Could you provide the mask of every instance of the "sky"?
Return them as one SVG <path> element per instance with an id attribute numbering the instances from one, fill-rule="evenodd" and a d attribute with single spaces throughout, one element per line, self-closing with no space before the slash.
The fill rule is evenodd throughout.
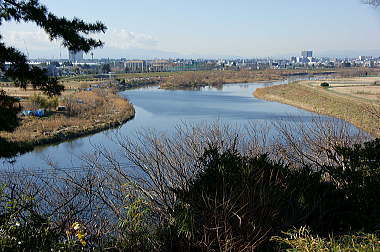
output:
<path id="1" fill-rule="evenodd" d="M 299 56 L 301 50 L 313 50 L 316 56 L 328 56 L 373 53 L 380 55 L 380 10 L 363 4 L 358 0 L 221 0 L 107 0 L 40 0 L 49 10 L 59 16 L 78 17 L 90 22 L 101 21 L 108 27 L 106 34 L 96 35 L 106 43 L 103 49 L 94 50 L 94 57 L 127 58 L 182 57 L 194 58 L 199 57 L 212 58 L 235 57 L 253 58 L 260 57 L 287 57 L 291 55 Z M 6 44 L 18 48 L 32 58 L 67 58 L 67 50 L 60 46 L 59 41 L 50 42 L 45 32 L 33 24 L 17 23 L 5 23 L 0 27 L 0 31 Z"/>

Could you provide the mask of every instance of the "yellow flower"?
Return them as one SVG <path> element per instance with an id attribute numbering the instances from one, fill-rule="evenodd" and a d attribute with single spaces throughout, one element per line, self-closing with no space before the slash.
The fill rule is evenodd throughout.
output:
<path id="1" fill-rule="evenodd" d="M 85 238 L 85 234 L 83 232 L 79 232 L 78 231 L 77 236 L 79 240 L 83 240 Z"/>
<path id="2" fill-rule="evenodd" d="M 80 223 L 76 222 L 75 221 L 72 225 L 72 228 L 75 230 L 79 230 L 81 227 Z"/>
<path id="3" fill-rule="evenodd" d="M 83 247 L 86 246 L 87 242 L 85 240 L 86 234 L 82 225 L 78 222 L 74 222 L 71 227 L 72 229 L 76 231 L 77 232 L 75 232 L 77 237 L 79 241 L 82 245 Z M 71 235 L 71 232 L 70 233 Z"/>
<path id="4" fill-rule="evenodd" d="M 84 240 L 80 240 L 81 243 L 83 247 L 86 246 L 86 241 Z"/>
<path id="5" fill-rule="evenodd" d="M 77 237 L 80 242 L 82 245 L 82 246 L 86 246 L 86 242 L 85 239 L 86 233 L 85 233 L 81 230 L 80 229 L 77 233 Z"/>

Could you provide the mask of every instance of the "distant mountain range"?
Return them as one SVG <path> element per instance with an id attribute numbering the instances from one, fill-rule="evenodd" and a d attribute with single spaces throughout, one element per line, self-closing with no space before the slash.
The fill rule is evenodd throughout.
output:
<path id="1" fill-rule="evenodd" d="M 114 58 L 141 59 L 169 58 L 190 58 L 195 59 L 199 58 L 212 59 L 223 59 L 246 58 L 257 58 L 257 57 L 229 55 L 205 54 L 184 54 L 173 52 L 163 51 L 159 50 L 135 49 L 130 49 L 122 50 L 118 49 L 104 48 L 105 49 L 94 50 L 94 57 L 99 58 L 107 58 L 105 57 Z M 336 50 L 320 51 L 314 50 L 314 57 L 349 58 L 356 58 L 360 56 L 369 56 L 380 57 L 380 49 L 373 49 L 371 50 Z M 300 52 L 289 53 L 270 56 L 266 56 L 271 58 L 278 59 L 284 58 L 287 59 L 293 56 L 300 56 L 302 51 L 298 51 Z M 266 58 L 265 56 L 258 58 Z"/>
<path id="2" fill-rule="evenodd" d="M 129 49 L 124 49 L 102 48 L 93 51 L 94 55 L 94 58 L 115 58 L 138 59 L 152 59 L 183 58 L 196 59 L 200 58 L 207 59 L 223 59 L 246 58 L 257 58 L 257 57 L 227 55 L 205 54 L 183 54 L 175 52 L 166 51 L 150 49 L 141 49 L 137 48 Z M 369 56 L 380 57 L 380 49 L 374 49 L 372 50 L 343 50 L 339 51 L 335 50 L 327 51 L 320 51 L 314 50 L 314 57 L 349 58 L 356 58 L 359 56 Z M 50 59 L 68 58 L 68 53 L 66 49 L 50 49 L 43 51 L 35 51 L 31 52 L 30 58 L 52 58 Z M 288 59 L 292 56 L 300 56 L 301 51 L 297 52 L 280 54 L 265 57 L 265 56 L 259 58 L 265 58 L 269 57 L 275 59 Z M 91 55 L 85 55 L 85 58 L 91 58 Z"/>
<path id="3" fill-rule="evenodd" d="M 144 59 L 167 58 L 179 58 L 184 56 L 180 54 L 175 52 L 171 52 L 158 50 L 144 49 L 134 48 L 136 49 L 121 49 L 105 48 L 101 48 L 103 49 L 98 49 L 93 51 L 95 59 L 96 58 L 116 58 L 139 59 Z"/>
<path id="4" fill-rule="evenodd" d="M 209 54 L 185 54 L 174 52 L 158 50 L 148 49 L 141 49 L 137 48 L 121 50 L 123 49 L 102 48 L 104 49 L 99 49 L 94 51 L 94 57 L 99 58 L 115 58 L 138 59 L 142 59 L 173 58 L 179 58 L 200 59 L 198 58 L 207 59 L 219 59 L 224 58 L 222 59 L 243 58 L 240 56 L 223 55 Z"/>

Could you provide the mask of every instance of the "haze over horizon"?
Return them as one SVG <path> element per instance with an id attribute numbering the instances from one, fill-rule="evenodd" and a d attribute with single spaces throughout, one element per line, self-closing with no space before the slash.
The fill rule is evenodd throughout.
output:
<path id="1" fill-rule="evenodd" d="M 162 1 L 145 0 L 130 2 L 119 0 L 112 0 L 107 3 L 97 0 L 88 0 L 76 1 L 70 0 L 60 1 L 44 0 L 40 2 L 47 4 L 48 9 L 59 16 L 71 18 L 75 16 L 83 19 L 88 22 L 101 21 L 109 27 L 106 34 L 98 36 L 106 43 L 104 48 L 95 50 L 93 55 L 97 58 L 109 57 L 114 58 L 195 57 L 204 58 L 241 57 L 245 58 L 262 57 L 286 57 L 290 55 L 299 55 L 300 51 L 308 49 L 313 50 L 316 56 L 340 56 L 352 57 L 360 54 L 376 56 L 380 55 L 380 9 L 376 9 L 363 4 L 358 0 L 327 0 L 313 1 L 309 0 L 259 1 L 253 0 L 221 1 L 211 0 L 207 1 L 195 0 L 190 2 L 170 0 Z M 67 58 L 67 50 L 61 47 L 59 42 L 50 42 L 45 32 L 31 24 L 3 23 L 0 30 L 7 45 L 11 45 L 21 50 L 32 58 Z"/>

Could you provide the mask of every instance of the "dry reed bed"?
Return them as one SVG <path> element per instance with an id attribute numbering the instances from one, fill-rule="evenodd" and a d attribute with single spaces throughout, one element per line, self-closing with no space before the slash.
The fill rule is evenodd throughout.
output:
<path id="1" fill-rule="evenodd" d="M 287 78 L 288 75 L 293 75 L 309 73 L 310 74 L 320 73 L 321 71 L 317 70 L 313 71 L 300 70 L 288 70 L 269 69 L 265 70 L 244 70 L 234 71 L 230 70 L 222 71 L 207 71 L 189 72 L 185 72 L 178 74 L 173 75 L 167 78 L 161 83 L 161 87 L 166 89 L 181 88 L 193 88 L 211 85 L 211 86 L 215 86 L 220 85 L 227 83 L 237 83 L 260 82 L 274 80 L 279 80 Z"/>
<path id="2" fill-rule="evenodd" d="M 32 87 L 27 87 L 26 89 L 22 89 L 18 87 L 17 87 L 12 83 L 0 83 L 0 89 L 3 89 L 7 94 L 11 96 L 22 97 L 26 98 L 32 96 L 36 94 L 42 94 L 42 92 L 37 89 L 33 89 Z M 93 80 L 89 81 L 61 81 L 60 84 L 64 85 L 65 89 L 64 93 L 63 91 L 63 96 L 72 92 L 72 90 L 78 90 L 86 88 L 88 88 L 94 85 L 98 85 L 104 83 L 104 81 L 96 80 Z"/>
<path id="3" fill-rule="evenodd" d="M 61 104 L 70 107 L 70 110 L 63 112 L 54 112 L 50 115 L 46 117 L 40 118 L 30 116 L 22 117 L 21 125 L 12 133 L 6 132 L 1 132 L 0 136 L 11 142 L 19 143 L 22 145 L 30 145 L 34 146 L 62 141 L 82 136 L 91 134 L 120 125 L 133 117 L 135 112 L 133 106 L 126 100 L 111 92 L 102 90 L 90 91 L 77 92 L 70 95 L 66 94 L 61 99 Z"/>
<path id="4" fill-rule="evenodd" d="M 377 137 L 380 136 L 380 101 L 379 97 L 374 100 L 364 99 L 358 95 L 352 93 L 349 95 L 332 91 L 328 88 L 323 88 L 315 85 L 316 82 L 304 81 L 283 85 L 273 86 L 271 87 L 259 88 L 254 92 L 254 96 L 258 98 L 288 104 L 299 108 L 318 113 L 331 116 L 345 120 Z M 362 89 L 366 87 L 361 87 Z"/>
<path id="5" fill-rule="evenodd" d="M 336 76 L 343 77 L 361 76 L 364 75 L 373 74 L 372 70 L 357 68 L 343 68 L 339 69 L 275 69 L 253 70 L 216 70 L 206 71 L 186 72 L 174 73 L 161 82 L 161 88 L 169 89 L 182 88 L 195 88 L 205 86 L 216 86 L 228 83 L 264 82 L 269 81 L 286 79 L 290 76 L 305 75 L 332 74 Z"/>

